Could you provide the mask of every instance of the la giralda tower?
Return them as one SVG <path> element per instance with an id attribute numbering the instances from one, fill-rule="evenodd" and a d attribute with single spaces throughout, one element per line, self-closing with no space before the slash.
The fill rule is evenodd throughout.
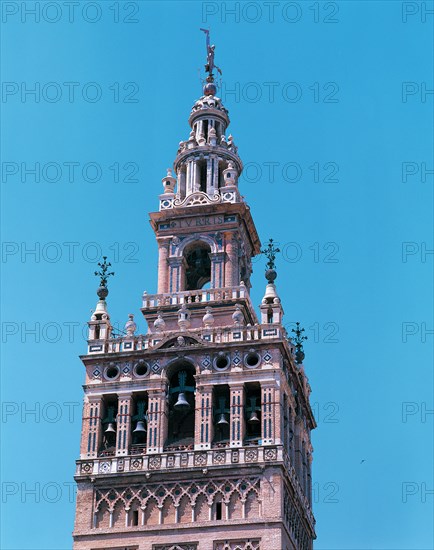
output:
<path id="1" fill-rule="evenodd" d="M 291 339 L 282 325 L 283 309 L 276 286 L 275 256 L 277 251 L 272 240 L 263 251 L 268 260 L 264 282 L 265 292 L 257 314 L 250 297 L 252 258 L 261 252 L 261 245 L 249 207 L 237 188 L 243 165 L 232 136 L 228 134 L 229 114 L 216 94 L 214 50 L 207 30 L 207 75 L 202 97 L 195 101 L 188 120 L 191 130 L 187 140 L 181 142 L 172 168 L 163 179 L 158 211 L 149 215 L 158 245 L 158 293 L 143 293 L 141 312 L 148 325 L 148 333 L 139 335 L 132 314 L 121 336 L 113 334 L 107 302 L 110 268 L 105 259 L 100 265 L 99 300 L 89 322 L 87 355 L 80 356 L 85 366 L 84 402 L 80 451 L 75 478 L 78 486 L 74 535 L 74 550 L 309 550 L 313 547 L 315 521 L 312 512 L 311 431 L 316 425 L 309 403 L 310 388 L 303 367 L 302 331 L 297 327 Z"/>

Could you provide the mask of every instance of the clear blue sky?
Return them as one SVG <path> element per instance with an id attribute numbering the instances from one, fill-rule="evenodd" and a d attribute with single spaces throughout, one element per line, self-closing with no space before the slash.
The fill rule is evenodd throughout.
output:
<path id="1" fill-rule="evenodd" d="M 69 497 L 79 445 L 83 368 L 78 356 L 87 350 L 82 330 L 96 302 L 95 258 L 101 250 L 111 258 L 116 275 L 111 282 L 108 303 L 113 321 L 123 326 L 130 312 L 135 313 L 141 331 L 146 329 L 139 316 L 142 290 L 156 291 L 156 248 L 147 213 L 156 209 L 165 169 L 172 164 L 180 140 L 188 138 L 188 114 L 202 90 L 197 71 L 204 65 L 204 37 L 198 28 L 211 26 L 217 64 L 223 69 L 224 85 L 221 94 L 233 120 L 230 129 L 248 170 L 239 185 L 250 205 L 262 242 L 273 236 L 284 252 L 278 260 L 278 286 L 288 323 L 300 320 L 308 333 L 305 364 L 319 427 L 314 434 L 314 509 L 317 520 L 317 550 L 432 550 L 433 448 L 433 389 L 432 336 L 433 196 L 433 161 L 433 74 L 433 14 L 433 3 L 387 1 L 297 2 L 278 4 L 272 17 L 265 2 L 225 4 L 236 13 L 225 13 L 219 2 L 105 2 L 80 4 L 73 15 L 63 3 L 40 3 L 39 22 L 17 2 L 2 2 L 2 293 L 2 550 L 65 550 L 70 548 L 75 502 Z M 265 287 L 263 258 L 255 262 L 252 297 L 258 305 Z M 24 93 L 39 83 L 38 96 Z M 39 181 L 29 171 L 36 162 Z"/>

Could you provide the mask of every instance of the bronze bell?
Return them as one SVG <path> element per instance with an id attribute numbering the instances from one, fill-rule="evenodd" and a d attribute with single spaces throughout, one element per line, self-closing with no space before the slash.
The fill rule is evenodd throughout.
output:
<path id="1" fill-rule="evenodd" d="M 110 422 L 107 427 L 104 433 L 106 434 L 115 433 L 116 435 L 116 430 L 113 422 Z"/>
<path id="2" fill-rule="evenodd" d="M 145 422 L 142 420 L 138 420 L 137 423 L 136 427 L 133 431 L 133 433 L 144 433 L 148 430 L 146 430 Z"/>
<path id="3" fill-rule="evenodd" d="M 174 409 L 178 411 L 185 411 L 189 409 L 190 405 L 187 400 L 184 392 L 180 392 L 178 396 L 178 399 L 174 406 Z"/>
<path id="4" fill-rule="evenodd" d="M 252 412 L 248 420 L 248 423 L 252 424 L 260 422 L 260 421 L 257 415 L 256 411 L 252 411 Z"/>
<path id="5" fill-rule="evenodd" d="M 224 426 L 229 424 L 224 413 L 221 413 L 220 416 L 219 420 L 217 421 L 216 425 L 220 426 Z"/>

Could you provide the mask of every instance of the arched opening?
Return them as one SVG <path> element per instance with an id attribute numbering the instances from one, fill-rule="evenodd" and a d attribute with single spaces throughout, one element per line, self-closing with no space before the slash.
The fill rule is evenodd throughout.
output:
<path id="1" fill-rule="evenodd" d="M 141 454 L 146 450 L 147 432 L 147 426 L 148 418 L 147 414 L 148 404 L 147 392 L 141 392 L 133 395 L 132 407 L 131 428 L 131 454 Z"/>
<path id="2" fill-rule="evenodd" d="M 197 172 L 197 176 L 198 190 L 202 192 L 206 192 L 207 174 L 207 163 L 205 159 L 200 159 L 199 161 L 198 159 L 196 166 Z"/>
<path id="3" fill-rule="evenodd" d="M 117 423 L 118 403 L 117 396 L 109 395 L 103 397 L 103 414 L 101 424 L 102 422 L 102 431 L 101 446 L 99 450 L 99 456 L 110 456 L 115 454 L 117 433 Z"/>
<path id="4" fill-rule="evenodd" d="M 195 242 L 184 251 L 184 257 L 186 262 L 185 273 L 185 290 L 195 290 L 203 288 L 203 286 L 211 280 L 211 263 L 210 254 L 211 250 L 209 244 L 202 242 Z"/>
<path id="5" fill-rule="evenodd" d="M 229 407 L 230 399 L 230 391 L 228 385 L 218 385 L 213 387 L 213 410 L 214 432 L 213 447 L 224 447 L 229 446 L 230 428 L 230 411 Z"/>
<path id="6" fill-rule="evenodd" d="M 186 361 L 182 360 L 173 365 L 168 374 L 169 380 L 169 390 L 168 435 L 165 447 L 167 449 L 175 449 L 180 450 L 193 448 L 194 444 L 195 420 L 195 369 L 193 365 Z"/>
<path id="7" fill-rule="evenodd" d="M 257 444 L 261 436 L 261 391 L 259 383 L 253 383 L 249 384 L 246 384 L 246 401 L 245 408 L 246 430 L 246 435 L 245 437 L 246 443 Z"/>
<path id="8" fill-rule="evenodd" d="M 213 519 L 217 521 L 224 519 L 223 514 L 223 503 L 221 495 L 217 495 L 213 503 L 213 510 L 212 515 L 213 513 Z"/>

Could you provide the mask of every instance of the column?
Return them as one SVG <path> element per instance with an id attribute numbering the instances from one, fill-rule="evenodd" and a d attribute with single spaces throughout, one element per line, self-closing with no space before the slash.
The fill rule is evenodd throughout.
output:
<path id="1" fill-rule="evenodd" d="M 192 193 L 192 160 L 189 160 L 187 164 L 186 179 L 186 196 Z"/>
<path id="2" fill-rule="evenodd" d="M 169 271 L 168 292 L 172 294 L 180 291 L 185 288 L 185 283 L 184 281 L 185 277 L 183 271 L 186 271 L 183 269 L 184 257 L 169 257 L 167 261 L 169 265 Z"/>
<path id="3" fill-rule="evenodd" d="M 168 419 L 166 397 L 166 392 L 162 389 L 150 390 L 148 393 L 148 401 L 147 446 L 147 454 L 158 453 L 162 452 L 163 450 L 164 443 L 167 437 L 168 425 Z"/>
<path id="4" fill-rule="evenodd" d="M 127 395 L 123 395 L 119 397 L 118 404 L 117 425 L 116 456 L 124 456 L 128 454 L 131 441 L 131 418 L 132 398 L 131 393 Z"/>
<path id="5" fill-rule="evenodd" d="M 239 447 L 243 445 L 245 434 L 244 404 L 245 398 L 245 390 L 243 384 L 238 384 L 234 385 L 230 385 L 230 447 Z"/>
<path id="6" fill-rule="evenodd" d="M 225 274 L 224 287 L 230 287 L 234 285 L 233 277 L 233 273 L 235 260 L 234 256 L 235 252 L 234 253 L 233 233 L 228 232 L 224 234 L 225 238 L 225 250 L 226 254 L 225 259 Z"/>
<path id="7" fill-rule="evenodd" d="M 186 194 L 186 171 L 184 165 L 182 165 L 179 169 L 177 174 L 178 182 L 178 192 L 180 196 L 181 199 L 184 199 Z"/>
<path id="8" fill-rule="evenodd" d="M 214 161 L 212 157 L 208 157 L 207 162 L 206 186 L 206 191 L 209 196 L 213 196 L 214 194 L 213 177 L 213 173 Z"/>
<path id="9" fill-rule="evenodd" d="M 80 448 L 80 458 L 96 458 L 101 444 L 102 431 L 101 420 L 102 400 L 102 396 L 95 397 L 87 396 L 83 409 L 81 445 Z"/>
<path id="10" fill-rule="evenodd" d="M 211 275 L 210 288 L 220 288 L 224 286 L 223 280 L 224 278 L 224 271 L 225 263 L 224 265 L 225 253 L 223 252 L 217 252 L 209 254 L 211 261 Z"/>
<path id="11" fill-rule="evenodd" d="M 169 242 L 168 238 L 163 240 L 159 240 L 159 250 L 158 273 L 158 294 L 167 293 L 169 292 L 168 286 L 169 272 L 168 255 L 169 257 Z"/>
<path id="12" fill-rule="evenodd" d="M 196 386 L 195 405 L 195 435 L 194 448 L 195 450 L 206 449 L 210 449 L 214 434 L 213 417 L 213 413 L 212 409 L 213 405 L 213 386 Z"/>
<path id="13" fill-rule="evenodd" d="M 213 179 L 212 186 L 213 186 L 215 190 L 219 189 L 219 161 L 218 157 L 214 157 L 213 160 Z"/>

